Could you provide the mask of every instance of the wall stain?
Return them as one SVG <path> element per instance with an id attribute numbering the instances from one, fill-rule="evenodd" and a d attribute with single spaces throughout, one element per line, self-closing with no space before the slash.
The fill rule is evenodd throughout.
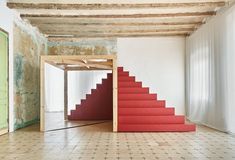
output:
<path id="1" fill-rule="evenodd" d="M 16 88 L 19 88 L 20 86 L 24 71 L 23 73 L 23 56 L 20 55 L 22 54 L 16 54 L 14 58 L 14 73 L 15 77 L 14 82 Z"/>
<path id="2" fill-rule="evenodd" d="M 53 55 L 99 55 L 116 54 L 117 52 L 117 50 L 116 39 L 103 39 L 91 38 L 89 39 L 78 39 L 74 41 L 69 41 L 71 40 L 64 39 L 64 41 L 55 42 L 51 42 L 51 40 L 48 44 L 48 54 Z"/>
<path id="3" fill-rule="evenodd" d="M 22 29 L 22 26 L 15 24 L 13 29 L 14 31 L 14 90 L 14 113 L 15 117 L 14 122 L 14 129 L 18 129 L 39 121 L 40 109 L 40 81 L 39 83 L 40 76 L 39 61 L 40 55 L 46 54 L 47 48 L 47 41 L 42 41 L 39 36 L 37 39 L 37 34 L 33 35 L 33 31 L 29 27 L 29 32 L 26 31 L 27 27 Z"/>
<path id="4" fill-rule="evenodd" d="M 40 65 L 39 63 L 40 59 L 40 55 L 94 55 L 113 54 L 117 53 L 117 39 L 80 39 L 77 41 L 66 40 L 58 42 L 47 42 L 43 36 L 43 38 L 33 29 L 19 22 L 14 24 L 13 30 L 14 34 L 14 49 L 13 47 L 14 53 L 14 113 L 15 117 L 14 124 L 14 129 L 22 128 L 35 123 L 39 121 L 40 113 Z"/>

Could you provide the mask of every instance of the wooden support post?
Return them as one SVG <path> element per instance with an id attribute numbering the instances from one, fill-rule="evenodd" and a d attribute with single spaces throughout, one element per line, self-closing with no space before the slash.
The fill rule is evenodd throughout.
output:
<path id="1" fill-rule="evenodd" d="M 43 56 L 41 56 L 40 63 L 40 131 L 45 131 L 45 71 L 44 73 L 45 67 L 45 61 Z"/>
<path id="2" fill-rule="evenodd" d="M 115 57 L 113 60 L 113 71 L 112 69 L 113 73 L 113 132 L 117 132 L 118 124 L 118 95 L 117 91 L 118 93 L 117 88 L 118 88 L 117 79 L 118 78 L 117 75 L 118 74 L 117 71 L 117 62 Z"/>
<path id="3" fill-rule="evenodd" d="M 64 119 L 67 120 L 68 120 L 68 71 L 66 70 L 64 70 Z"/>

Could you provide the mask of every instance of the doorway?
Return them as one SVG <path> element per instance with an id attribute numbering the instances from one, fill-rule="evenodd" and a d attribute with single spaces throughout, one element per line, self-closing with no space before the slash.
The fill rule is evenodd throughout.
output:
<path id="1" fill-rule="evenodd" d="M 7 133 L 8 133 L 9 129 L 8 118 L 9 114 L 8 113 L 9 102 L 8 85 L 9 87 L 8 80 L 8 40 L 8 33 L 0 28 L 0 135 Z"/>

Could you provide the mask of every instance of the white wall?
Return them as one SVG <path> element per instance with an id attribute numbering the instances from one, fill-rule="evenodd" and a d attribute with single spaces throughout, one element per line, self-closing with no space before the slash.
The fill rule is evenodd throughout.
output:
<path id="1" fill-rule="evenodd" d="M 125 70 L 130 71 L 130 75 L 136 76 L 137 81 L 142 81 L 144 87 L 149 87 L 151 93 L 158 93 L 158 99 L 166 100 L 167 104 L 167 107 L 175 107 L 176 111 L 176 114 L 185 114 L 185 38 L 177 37 L 160 37 L 158 38 L 119 38 L 117 42 L 118 54 L 118 66 L 123 66 Z"/>
<path id="2" fill-rule="evenodd" d="M 14 18 L 12 11 L 7 8 L 4 0 L 2 1 L 0 1 L 0 28 L 1 28 L 7 32 L 8 32 L 9 36 L 9 130 L 11 133 L 14 129 L 14 119 L 13 96 L 13 16 Z"/>

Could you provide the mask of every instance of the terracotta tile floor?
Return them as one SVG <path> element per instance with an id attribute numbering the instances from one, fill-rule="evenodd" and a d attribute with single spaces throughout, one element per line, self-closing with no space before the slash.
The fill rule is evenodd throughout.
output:
<path id="1" fill-rule="evenodd" d="M 51 160 L 68 160 L 85 159 L 90 160 L 95 159 L 99 160 L 108 159 L 114 160 L 115 159 L 121 159 L 125 160 L 132 159 L 136 160 L 141 159 L 148 159 L 146 160 L 159 159 L 165 160 L 170 159 L 174 160 L 183 159 L 196 159 L 203 160 L 208 159 L 212 160 L 223 159 L 228 160 L 235 159 L 235 136 L 216 131 L 199 125 L 196 132 L 182 133 L 111 133 L 112 123 L 108 122 L 106 123 L 83 127 L 42 133 L 38 132 L 38 124 L 0 137 L 0 160 L 14 159 L 31 160 L 38 160 L 42 159 Z"/>

